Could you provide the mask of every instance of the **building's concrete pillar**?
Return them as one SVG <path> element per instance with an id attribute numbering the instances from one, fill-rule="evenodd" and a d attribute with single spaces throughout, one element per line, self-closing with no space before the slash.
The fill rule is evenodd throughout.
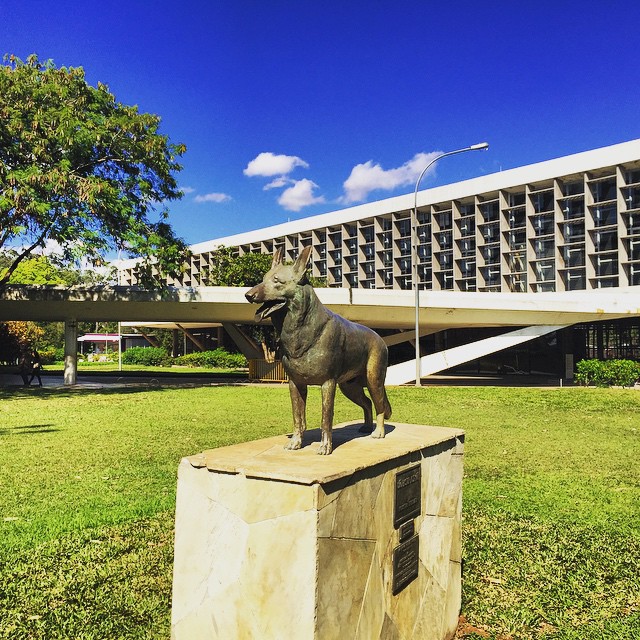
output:
<path id="1" fill-rule="evenodd" d="M 77 381 L 77 337 L 78 339 L 77 322 L 75 319 L 69 319 L 65 321 L 65 342 L 64 365 L 64 385 L 75 385 Z"/>
<path id="2" fill-rule="evenodd" d="M 172 332 L 172 357 L 178 357 L 179 353 L 179 342 L 178 338 L 179 334 L 177 329 L 173 329 Z"/>

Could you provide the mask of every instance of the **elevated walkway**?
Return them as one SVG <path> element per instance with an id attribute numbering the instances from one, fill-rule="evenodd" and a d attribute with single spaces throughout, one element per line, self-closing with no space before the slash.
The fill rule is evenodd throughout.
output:
<path id="1" fill-rule="evenodd" d="M 424 335 L 451 328 L 500 327 L 515 329 L 500 336 L 422 358 L 422 375 L 426 376 L 573 324 L 640 316 L 640 286 L 586 291 L 547 293 L 469 293 L 423 290 L 420 297 L 420 334 Z M 134 287 L 94 287 L 10 286 L 0 293 L 0 320 L 65 321 L 67 329 L 66 344 L 68 367 L 75 361 L 76 337 L 74 333 L 77 321 L 128 321 L 133 324 L 152 326 L 169 322 L 191 327 L 210 326 L 214 323 L 253 324 L 256 307 L 247 302 L 244 296 L 246 288 L 222 287 L 173 288 L 160 292 L 144 291 Z M 394 343 L 414 339 L 415 318 L 414 295 L 411 291 L 354 289 L 317 289 L 317 295 L 326 306 L 347 318 L 375 329 L 396 330 L 404 333 L 387 336 L 387 342 Z M 388 384 L 398 384 L 412 380 L 415 375 L 415 362 L 390 367 Z M 69 372 L 68 380 L 73 384 L 75 373 Z"/>
<path id="2" fill-rule="evenodd" d="M 90 287 L 16 286 L 0 291 L 0 321 L 13 320 L 64 321 L 68 319 L 98 321 L 129 321 L 141 324 L 167 322 L 179 323 L 184 326 L 217 323 L 253 324 L 256 307 L 247 302 L 244 296 L 246 288 L 223 287 L 173 288 L 163 292 L 151 292 L 132 287 Z M 421 291 L 421 333 L 431 333 L 450 328 L 549 325 L 564 325 L 640 315 L 640 286 L 584 291 L 549 293 L 492 293 L 433 291 Z M 414 296 L 412 291 L 356 289 L 316 289 L 320 300 L 334 311 L 352 320 L 377 329 L 413 329 L 415 325 Z"/>

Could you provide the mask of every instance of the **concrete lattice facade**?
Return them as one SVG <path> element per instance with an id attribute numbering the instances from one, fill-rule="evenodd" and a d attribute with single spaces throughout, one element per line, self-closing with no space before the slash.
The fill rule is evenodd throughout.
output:
<path id="1" fill-rule="evenodd" d="M 640 139 L 629 142 L 418 192 L 419 287 L 434 290 L 517 292 L 565 291 L 640 285 Z M 411 215 L 413 196 L 401 196 L 194 245 L 191 262 L 183 280 L 169 283 L 181 286 L 207 285 L 207 272 L 213 251 L 220 246 L 236 247 L 239 253 L 257 252 L 270 253 L 282 246 L 287 260 L 294 260 L 302 246 L 313 245 L 312 275 L 327 279 L 330 286 L 384 289 L 411 289 Z M 125 274 L 125 284 L 135 284 L 131 271 Z"/>

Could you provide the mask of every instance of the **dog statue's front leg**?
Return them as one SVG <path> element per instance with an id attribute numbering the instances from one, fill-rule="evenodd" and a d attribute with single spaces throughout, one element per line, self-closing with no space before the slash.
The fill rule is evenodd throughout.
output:
<path id="1" fill-rule="evenodd" d="M 294 425 L 294 430 L 293 435 L 290 441 L 284 448 L 288 450 L 296 450 L 301 448 L 302 444 L 302 437 L 306 429 L 306 411 L 307 385 L 301 384 L 297 384 L 290 379 L 289 385 Z"/>
<path id="2" fill-rule="evenodd" d="M 322 434 L 320 447 L 318 451 L 318 455 L 329 455 L 332 451 L 332 429 L 334 410 L 335 395 L 336 389 L 336 379 L 331 379 L 324 382 L 321 387 L 322 403 L 322 419 L 321 428 Z"/>
<path id="3" fill-rule="evenodd" d="M 376 438 L 385 438 L 384 413 L 376 415 L 376 428 L 372 434 L 371 432 L 371 437 Z"/>

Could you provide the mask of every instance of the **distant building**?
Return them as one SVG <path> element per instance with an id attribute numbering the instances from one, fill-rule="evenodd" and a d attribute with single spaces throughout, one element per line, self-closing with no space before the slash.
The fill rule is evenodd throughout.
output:
<path id="1" fill-rule="evenodd" d="M 419 288 L 436 291 L 542 293 L 640 286 L 640 139 L 597 149 L 418 192 Z M 281 246 L 287 259 L 294 260 L 302 246 L 313 245 L 311 275 L 326 279 L 330 287 L 381 289 L 410 289 L 412 285 L 411 258 L 411 217 L 413 193 L 193 245 L 191 262 L 182 281 L 169 284 L 191 287 L 205 285 L 212 253 L 219 246 L 235 247 L 240 254 L 251 252 L 272 253 Z M 638 317 L 614 327 L 615 340 L 601 337 L 603 328 L 584 327 L 584 355 L 640 357 Z M 130 270 L 124 274 L 124 283 L 135 284 Z M 614 354 L 609 345 L 619 344 Z"/>

